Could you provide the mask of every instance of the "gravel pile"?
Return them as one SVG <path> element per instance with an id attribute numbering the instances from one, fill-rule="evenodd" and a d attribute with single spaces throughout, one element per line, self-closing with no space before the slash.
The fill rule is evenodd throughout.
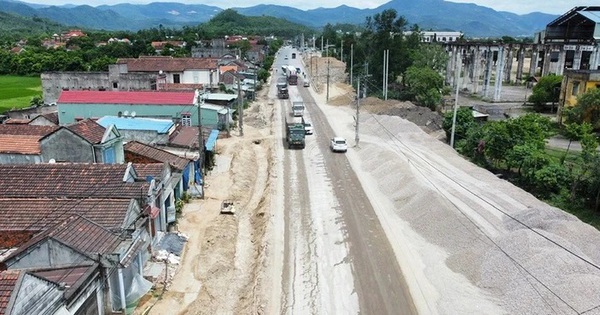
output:
<path id="1" fill-rule="evenodd" d="M 416 257 L 407 258 L 419 269 L 423 269 L 428 286 L 433 286 L 438 293 L 435 303 L 439 314 L 471 313 L 476 314 L 496 313 L 515 314 L 600 314 L 600 232 L 569 214 L 545 204 L 526 192 L 461 158 L 451 148 L 428 135 L 419 127 L 407 120 L 391 116 L 363 115 L 361 121 L 361 128 L 365 135 L 359 151 L 362 169 L 378 187 L 382 196 L 394 204 L 393 214 L 411 227 L 403 232 L 403 241 L 415 248 Z"/>

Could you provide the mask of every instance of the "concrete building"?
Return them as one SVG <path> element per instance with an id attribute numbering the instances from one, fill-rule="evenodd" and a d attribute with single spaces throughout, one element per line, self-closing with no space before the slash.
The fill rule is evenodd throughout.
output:
<path id="1" fill-rule="evenodd" d="M 562 122 L 563 114 L 563 109 L 566 108 L 577 106 L 577 100 L 578 96 L 592 89 L 600 89 L 600 70 L 566 70 L 564 73 L 561 85 L 561 90 L 559 98 L 558 118 L 559 122 Z"/>
<path id="2" fill-rule="evenodd" d="M 464 34 L 462 32 L 450 31 L 419 31 L 421 42 L 430 43 L 449 43 L 456 42 L 462 38 Z M 414 32 L 410 31 L 406 31 L 403 35 L 408 36 Z"/>
<path id="3" fill-rule="evenodd" d="M 98 119 L 105 116 L 133 116 L 142 118 L 169 119 L 175 123 L 187 126 L 198 126 L 198 104 L 199 94 L 195 92 L 131 92 L 63 91 L 58 101 L 59 121 L 63 124 L 87 118 Z M 226 122 L 228 110 L 223 106 L 204 104 L 201 107 L 202 126 L 217 128 Z"/>
<path id="4" fill-rule="evenodd" d="M 172 119 L 159 119 L 135 117 L 131 117 L 129 112 L 127 117 L 109 116 L 105 116 L 97 120 L 98 123 L 106 128 L 112 125 L 118 129 L 123 138 L 123 142 L 136 141 L 151 145 L 168 145 L 170 136 L 176 128 L 176 126 Z"/>

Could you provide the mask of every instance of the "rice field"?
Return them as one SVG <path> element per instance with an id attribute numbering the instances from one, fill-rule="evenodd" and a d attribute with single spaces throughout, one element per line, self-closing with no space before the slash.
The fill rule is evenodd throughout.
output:
<path id="1" fill-rule="evenodd" d="M 30 102 L 33 96 L 42 95 L 42 91 L 41 80 L 39 76 L 35 77 L 11 76 L 0 76 L 0 114 L 12 109 L 28 107 L 30 106 Z"/>

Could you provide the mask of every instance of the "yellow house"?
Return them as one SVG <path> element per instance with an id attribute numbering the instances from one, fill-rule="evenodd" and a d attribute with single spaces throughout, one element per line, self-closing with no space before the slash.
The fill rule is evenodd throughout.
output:
<path id="1" fill-rule="evenodd" d="M 565 70 L 561 86 L 561 91 L 559 101 L 558 121 L 562 123 L 562 109 L 576 106 L 577 102 L 577 97 L 582 94 L 593 88 L 600 88 L 600 70 Z"/>

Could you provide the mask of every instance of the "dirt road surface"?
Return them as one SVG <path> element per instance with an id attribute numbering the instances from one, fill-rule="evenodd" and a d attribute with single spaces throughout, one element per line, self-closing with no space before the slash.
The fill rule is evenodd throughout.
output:
<path id="1" fill-rule="evenodd" d="M 541 202 L 526 192 L 463 159 L 447 145 L 428 134 L 425 128 L 400 117 L 360 112 L 360 142 L 356 147 L 353 97 L 343 85 L 331 84 L 330 97 L 340 97 L 335 105 L 326 104 L 323 85 L 317 94 L 312 86 L 309 90 L 315 104 L 309 104 L 307 118 L 315 120 L 315 135 L 310 136 L 305 150 L 287 150 L 283 146 L 280 104 L 267 88 L 260 94 L 258 102 L 245 112 L 245 137 L 236 135 L 217 142 L 218 165 L 207 177 L 207 199 L 187 204 L 178 229 L 190 236 L 176 275 L 162 299 L 152 297 L 138 308 L 139 314 L 151 307 L 149 314 L 355 314 L 359 313 L 398 314 L 391 296 L 400 297 L 402 287 L 399 270 L 417 314 L 600 314 L 600 232 L 572 216 Z M 332 133 L 350 140 L 347 154 L 334 154 L 325 149 Z M 222 199 L 235 199 L 237 204 L 236 216 L 217 214 Z M 356 251 L 368 251 L 372 265 L 358 259 Z M 360 280 L 362 275 L 379 275 L 369 286 Z M 353 197 L 363 199 L 367 204 L 355 204 Z M 326 118 L 320 121 L 317 111 L 321 110 Z M 362 228 L 366 234 L 352 234 Z M 389 287 L 399 291 L 382 292 Z M 362 241 L 351 235 L 364 236 Z M 383 280 L 392 275 L 388 284 Z M 381 242 L 371 243 L 377 237 Z"/>

